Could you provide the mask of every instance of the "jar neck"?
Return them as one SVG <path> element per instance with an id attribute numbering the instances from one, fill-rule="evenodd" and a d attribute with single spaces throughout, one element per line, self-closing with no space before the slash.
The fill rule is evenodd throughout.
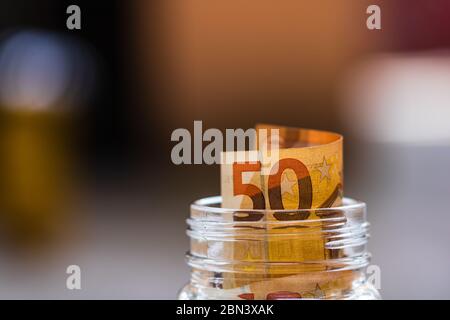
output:
<path id="1" fill-rule="evenodd" d="M 268 273 L 264 275 L 254 275 L 248 274 L 244 277 L 242 273 L 221 273 L 213 272 L 202 269 L 193 268 L 191 274 L 190 287 L 194 289 L 197 299 L 213 299 L 230 300 L 234 299 L 257 300 L 296 299 L 351 299 L 359 291 L 367 286 L 367 281 L 365 267 L 357 270 L 338 271 L 308 272 L 276 277 Z M 230 279 L 232 279 L 234 285 L 229 285 Z"/>
<path id="2" fill-rule="evenodd" d="M 191 217 L 188 221 L 189 227 L 187 233 L 191 240 L 191 249 L 187 257 L 192 270 L 191 284 L 204 294 L 209 295 L 213 292 L 226 296 L 262 299 L 274 297 L 289 298 L 301 297 L 316 298 L 326 297 L 339 298 L 351 295 L 355 288 L 365 283 L 365 269 L 369 262 L 370 256 L 366 249 L 369 225 L 366 220 L 365 205 L 347 200 L 347 205 L 338 208 L 314 210 L 281 211 L 230 210 L 212 206 L 204 207 L 192 206 Z"/>

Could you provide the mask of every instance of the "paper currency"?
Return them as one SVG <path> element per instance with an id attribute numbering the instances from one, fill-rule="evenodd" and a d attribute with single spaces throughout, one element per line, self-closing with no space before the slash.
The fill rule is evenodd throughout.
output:
<path id="1" fill-rule="evenodd" d="M 225 300 L 233 299 L 254 300 L 307 299 L 328 299 L 341 295 L 341 291 L 348 289 L 351 285 L 358 273 L 354 271 L 342 271 L 333 273 L 325 272 L 312 274 L 298 275 L 275 278 L 270 280 L 253 282 L 247 285 L 229 289 L 208 288 L 204 288 L 202 294 L 210 299 L 211 298 Z"/>
<path id="2" fill-rule="evenodd" d="M 243 209 L 286 210 L 329 208 L 341 204 L 343 195 L 343 139 L 341 135 L 329 132 L 265 125 L 257 125 L 256 130 L 267 129 L 269 136 L 272 129 L 279 129 L 279 158 L 277 162 L 261 160 L 255 163 L 223 163 L 221 167 L 221 190 L 224 208 Z M 301 220 L 320 219 L 319 211 L 312 210 L 307 212 L 278 213 L 273 215 L 262 215 L 260 220 L 254 222 L 254 216 L 235 214 L 233 221 L 251 221 L 255 229 L 255 237 L 264 234 L 266 241 L 238 241 L 228 244 L 226 250 L 231 252 L 232 259 L 246 262 L 259 261 L 269 261 L 265 277 L 272 280 L 262 281 L 253 295 L 261 298 L 268 289 L 283 292 L 280 277 L 284 278 L 290 273 L 294 276 L 304 272 L 320 272 L 326 268 L 321 264 L 294 264 L 291 271 L 274 266 L 273 262 L 291 262 L 322 261 L 328 259 L 330 254 L 320 233 L 323 224 L 309 225 L 309 232 L 295 238 L 287 236 L 298 228 L 303 228 Z M 247 267 L 242 273 L 238 270 L 231 276 L 224 276 L 224 288 L 234 288 L 255 285 L 252 281 L 251 272 Z M 297 282 L 297 293 L 308 291 L 310 286 L 300 290 Z M 268 170 L 261 169 L 268 165 L 273 166 Z M 292 224 L 293 220 L 301 223 Z M 255 280 L 261 277 L 254 275 Z M 323 279 L 315 284 L 323 283 Z M 269 137 L 267 141 L 274 140 Z"/>

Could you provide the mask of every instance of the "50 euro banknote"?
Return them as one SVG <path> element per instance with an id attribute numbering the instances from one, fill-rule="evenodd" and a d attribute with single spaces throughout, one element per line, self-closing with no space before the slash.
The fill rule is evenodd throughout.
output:
<path id="1" fill-rule="evenodd" d="M 328 260 L 333 251 L 326 250 L 326 242 L 319 232 L 323 227 L 322 223 L 308 224 L 309 232 L 303 232 L 293 237 L 297 229 L 305 228 L 301 221 L 320 219 L 320 213 L 314 209 L 327 208 L 342 205 L 343 189 L 343 137 L 338 134 L 322 131 L 266 125 L 256 125 L 257 132 L 264 128 L 270 136 L 272 131 L 277 133 L 277 137 L 268 137 L 268 141 L 278 140 L 277 159 L 265 159 L 265 153 L 260 153 L 258 161 L 224 161 L 221 166 L 221 185 L 222 207 L 236 209 L 249 209 L 264 210 L 257 220 L 251 215 L 238 211 L 233 217 L 233 222 L 247 222 L 246 226 L 254 229 L 254 240 L 247 232 L 245 238 L 240 236 L 242 230 L 237 227 L 235 241 L 227 243 L 224 251 L 230 260 L 245 262 L 242 264 L 236 263 L 233 272 L 224 276 L 224 289 L 243 287 L 255 282 L 264 284 L 261 279 L 270 279 L 265 282 L 266 287 L 276 286 L 280 281 L 274 283 L 272 279 L 296 276 L 306 272 L 321 272 L 327 268 L 319 263 L 306 263 Z M 252 151 L 239 151 L 222 155 L 229 159 L 242 153 Z M 289 263 L 280 268 L 278 262 Z M 258 272 L 252 262 L 258 263 Z M 266 270 L 260 271 L 261 262 Z"/>

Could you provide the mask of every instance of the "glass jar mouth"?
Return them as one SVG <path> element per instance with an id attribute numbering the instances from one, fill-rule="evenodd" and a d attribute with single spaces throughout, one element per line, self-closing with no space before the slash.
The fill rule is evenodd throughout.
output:
<path id="1" fill-rule="evenodd" d="M 322 293 L 312 295 L 340 298 L 353 294 L 355 288 L 360 288 L 366 281 L 364 270 L 368 266 L 371 256 L 367 251 L 369 224 L 366 219 L 366 203 L 344 197 L 342 206 L 329 208 L 290 210 L 260 210 L 221 208 L 221 196 L 214 196 L 198 200 L 191 205 L 191 214 L 187 221 L 188 226 L 187 233 L 190 239 L 191 249 L 186 255 L 187 263 L 192 269 L 191 286 L 199 297 L 241 297 L 242 293 L 254 293 L 255 299 L 267 298 L 273 293 L 297 292 L 303 297 L 308 297 L 312 291 Z"/>
<path id="2" fill-rule="evenodd" d="M 225 208 L 217 207 L 217 205 L 222 203 L 222 196 L 212 196 L 210 197 L 203 198 L 195 201 L 191 204 L 191 208 L 199 210 L 211 210 L 224 212 L 228 210 L 239 210 L 234 208 Z M 330 209 L 344 209 L 359 208 L 364 207 L 367 205 L 363 202 L 355 199 L 344 197 L 343 204 L 344 205 L 336 207 L 328 208 L 322 208 L 323 210 Z M 275 211 L 285 212 L 288 211 L 309 211 L 314 209 L 306 209 L 284 210 L 260 209 L 247 209 L 250 211 L 260 212 Z"/>
<path id="3" fill-rule="evenodd" d="M 267 257 L 261 252 L 261 248 L 269 245 L 276 246 L 285 243 L 295 243 L 308 246 L 321 244 L 328 253 L 346 251 L 349 258 L 363 253 L 369 237 L 369 224 L 366 220 L 366 204 L 349 198 L 344 198 L 342 206 L 330 208 L 303 210 L 249 210 L 220 208 L 221 197 L 211 197 L 196 201 L 191 207 L 191 215 L 187 222 L 188 226 L 187 233 L 191 240 L 191 255 L 228 263 L 235 258 L 225 255 L 223 248 L 227 246 L 242 246 L 249 250 L 253 256 L 252 262 L 259 261 L 267 261 Z M 299 248 L 293 247 L 289 249 L 294 254 Z M 291 257 L 288 253 L 285 257 L 291 262 Z M 321 261 L 309 261 L 315 263 Z"/>
<path id="4" fill-rule="evenodd" d="M 358 221 L 362 223 L 366 221 L 366 203 L 349 198 L 343 198 L 343 204 L 339 207 L 307 209 L 297 209 L 293 210 L 289 209 L 278 210 L 270 209 L 245 209 L 221 208 L 222 196 L 214 196 L 197 200 L 191 206 L 191 215 L 187 222 L 189 225 L 198 221 L 205 223 L 233 222 L 233 224 L 263 222 L 269 224 L 284 223 L 282 224 L 299 223 L 312 225 L 320 222 L 321 224 L 328 223 L 335 223 L 339 221 Z"/>
<path id="5" fill-rule="evenodd" d="M 191 209 L 199 210 L 203 210 L 221 213 L 238 210 L 243 211 L 249 211 L 261 213 L 262 212 L 302 212 L 307 211 L 320 210 L 318 209 L 300 209 L 290 210 L 282 209 L 284 210 L 262 209 L 246 209 L 226 208 L 218 207 L 222 202 L 222 196 L 211 196 L 194 201 L 191 205 Z M 335 210 L 358 209 L 365 208 L 366 204 L 361 201 L 346 197 L 343 197 L 343 205 L 335 207 L 327 208 L 319 208 L 322 210 Z"/>

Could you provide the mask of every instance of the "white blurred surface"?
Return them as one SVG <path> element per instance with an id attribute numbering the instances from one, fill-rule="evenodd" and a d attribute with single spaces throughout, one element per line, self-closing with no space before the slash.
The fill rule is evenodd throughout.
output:
<path id="1" fill-rule="evenodd" d="M 450 52 L 424 52 L 424 53 L 377 55 L 356 66 L 343 82 L 341 118 L 348 132 L 345 159 L 346 195 L 360 199 L 368 203 L 368 219 L 372 223 L 369 247 L 373 255 L 373 263 L 381 266 L 382 296 L 388 299 L 450 299 L 450 166 Z"/>
<path id="2" fill-rule="evenodd" d="M 368 205 L 368 219 L 371 223 L 369 250 L 373 255 L 373 263 L 381 267 L 382 296 L 386 299 L 450 299 L 450 231 L 450 209 L 449 205 L 450 191 L 450 170 L 446 169 L 450 161 L 450 147 L 422 147 L 367 143 L 363 145 L 354 146 L 353 151 L 347 156 L 346 195 L 364 200 Z"/>
<path id="3" fill-rule="evenodd" d="M 404 54 L 375 56 L 361 63 L 349 73 L 342 89 L 343 101 L 342 119 L 353 134 L 371 141 L 417 144 L 443 144 L 450 145 L 450 52 L 433 52 L 429 53 Z"/>

